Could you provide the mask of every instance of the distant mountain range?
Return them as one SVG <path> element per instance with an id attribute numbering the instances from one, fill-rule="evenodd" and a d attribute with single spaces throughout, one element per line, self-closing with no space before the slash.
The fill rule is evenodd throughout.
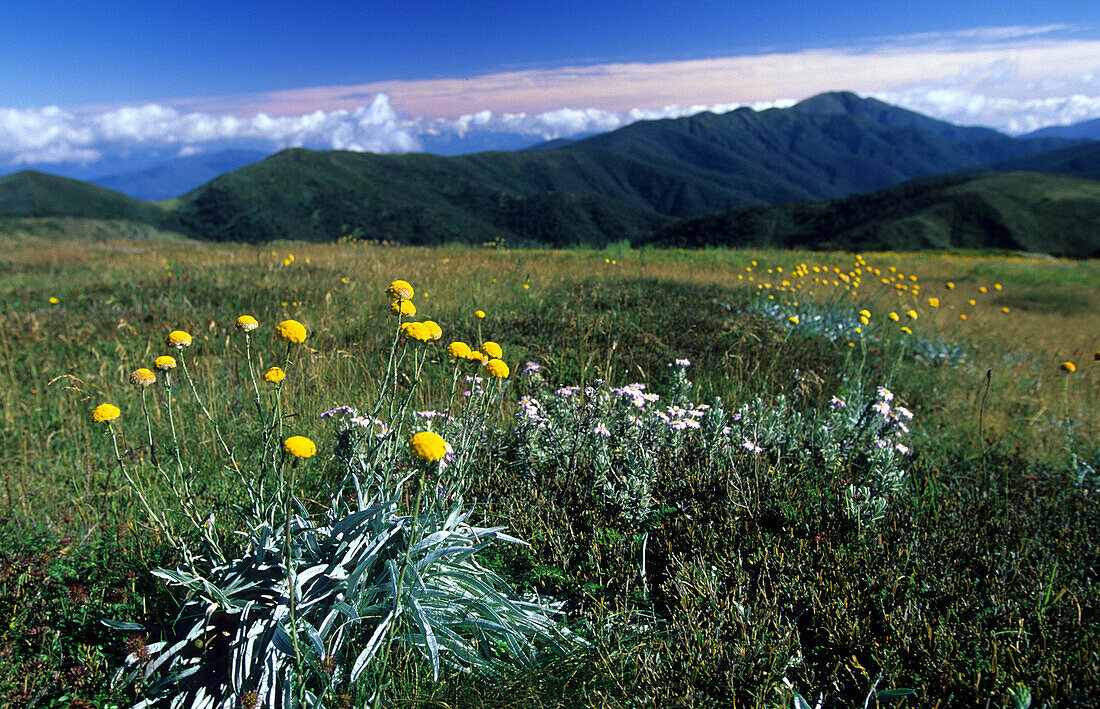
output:
<path id="1" fill-rule="evenodd" d="M 39 173 L 27 172 L 0 178 L 0 216 L 64 215 L 103 218 L 114 204 L 119 219 L 140 220 L 196 238 L 255 242 L 281 238 L 328 242 L 347 235 L 404 243 L 472 242 L 503 238 L 512 244 L 595 245 L 626 239 L 639 243 L 735 243 L 749 237 L 730 226 L 730 219 L 748 219 L 761 230 L 770 217 L 775 224 L 816 219 L 813 234 L 786 226 L 767 237 L 830 246 L 843 245 L 848 237 L 823 240 L 829 218 L 845 224 L 853 244 L 879 239 L 843 220 L 856 213 L 878 223 L 885 244 L 896 238 L 922 245 L 1018 244 L 1020 248 L 1074 255 L 1095 255 L 1098 227 L 1084 227 L 1082 239 L 1058 236 L 1044 247 L 1041 225 L 1056 217 L 1040 200 L 1049 191 L 1061 210 L 1080 209 L 1098 197 L 1089 189 L 1098 174 L 1100 144 L 1066 136 L 1009 137 L 989 129 L 958 126 L 846 92 L 817 95 L 788 109 L 750 110 L 635 123 L 615 131 L 511 152 L 499 151 L 447 157 L 428 154 L 378 154 L 292 149 L 219 175 L 163 206 L 107 194 L 89 184 L 83 200 L 78 183 L 51 183 Z M 1011 171 L 1062 173 L 1063 179 L 1027 180 L 1013 175 L 982 179 L 969 175 L 944 182 L 924 181 L 890 190 L 899 184 L 936 175 Z M 900 229 L 870 218 L 889 213 L 904 222 L 899 204 L 926 216 L 934 200 L 951 206 L 932 211 L 953 216 L 945 222 L 915 217 Z M 1013 219 L 966 218 L 967 209 L 1005 204 L 1018 199 Z M 128 176 L 126 185 L 144 184 L 149 194 L 168 181 L 161 172 L 147 170 Z M 973 223 L 990 226 L 989 238 L 974 236 Z M 727 212 L 704 220 L 678 221 L 715 212 Z M 1023 218 L 1021 210 L 1035 212 L 1038 223 Z M 791 204 L 775 211 L 743 209 Z M 195 174 L 212 164 L 195 161 Z M 824 200 L 826 205 L 793 205 Z M 725 230 L 705 237 L 705 229 Z"/>

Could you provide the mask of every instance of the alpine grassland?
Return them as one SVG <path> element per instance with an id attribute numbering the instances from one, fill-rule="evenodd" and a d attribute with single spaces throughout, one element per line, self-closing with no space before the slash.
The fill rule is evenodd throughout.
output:
<path id="1" fill-rule="evenodd" d="M 369 242 L 241 244 L 103 237 L 99 228 L 67 239 L 45 233 L 0 236 L 0 561 L 0 696 L 5 707 L 809 707 L 1086 706 L 1100 704 L 1100 569 L 1095 532 L 1100 526 L 1100 262 L 982 252 L 865 253 L 714 249 L 515 250 L 500 245 L 401 247 Z"/>

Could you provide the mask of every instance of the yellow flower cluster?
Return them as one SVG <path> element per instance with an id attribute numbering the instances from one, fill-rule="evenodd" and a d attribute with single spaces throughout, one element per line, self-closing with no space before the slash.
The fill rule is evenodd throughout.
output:
<path id="1" fill-rule="evenodd" d="M 399 332 L 404 338 L 423 342 L 427 342 L 430 338 L 430 330 L 426 327 L 424 323 L 418 322 L 407 322 L 400 325 Z"/>
<path id="2" fill-rule="evenodd" d="M 192 344 L 192 336 L 186 332 L 179 330 L 171 331 L 165 340 L 168 347 L 176 349 L 181 349 Z"/>
<path id="3" fill-rule="evenodd" d="M 242 315 L 237 318 L 235 325 L 238 330 L 245 333 L 251 332 L 258 328 L 258 322 L 256 318 L 250 315 Z"/>
<path id="4" fill-rule="evenodd" d="M 386 293 L 392 298 L 398 300 L 410 300 L 414 295 L 414 289 L 407 281 L 401 280 L 395 280 L 388 286 Z"/>
<path id="5" fill-rule="evenodd" d="M 274 365 L 264 372 L 263 377 L 264 381 L 273 384 L 277 384 L 284 380 L 286 375 L 284 370 Z"/>
<path id="6" fill-rule="evenodd" d="M 152 371 L 146 368 L 139 368 L 131 373 L 129 377 L 129 383 L 141 390 L 155 383 L 156 377 Z"/>
<path id="7" fill-rule="evenodd" d="M 163 355 L 157 357 L 154 361 L 154 366 L 158 371 L 166 372 L 176 368 L 177 364 L 176 360 L 171 356 L 167 355 Z"/>
<path id="8" fill-rule="evenodd" d="M 473 350 L 464 342 L 458 341 L 454 341 L 447 346 L 446 351 L 449 357 L 460 359 L 467 359 Z"/>
<path id="9" fill-rule="evenodd" d="M 292 436 L 285 440 L 283 446 L 285 451 L 289 454 L 297 458 L 303 459 L 311 457 L 316 453 L 316 445 L 309 438 L 302 436 Z"/>
<path id="10" fill-rule="evenodd" d="M 449 446 L 443 438 L 434 432 L 424 431 L 416 434 L 412 437 L 409 444 L 411 452 L 417 457 L 425 461 L 432 462 L 442 459 L 447 454 Z"/>
<path id="11" fill-rule="evenodd" d="M 307 337 L 307 332 L 305 327 L 299 322 L 292 319 L 281 321 L 276 327 L 276 333 L 280 339 L 288 343 L 295 344 L 303 344 Z"/>
<path id="12" fill-rule="evenodd" d="M 103 403 L 99 405 L 93 410 L 92 417 L 93 421 L 98 423 L 111 421 L 117 419 L 120 414 L 120 409 L 112 404 Z"/>
<path id="13" fill-rule="evenodd" d="M 390 307 L 390 310 L 392 314 L 399 317 L 403 316 L 410 317 L 416 315 L 416 306 L 409 300 L 394 300 Z"/>
<path id="14" fill-rule="evenodd" d="M 484 369 L 490 376 L 501 379 L 505 379 L 509 377 L 510 373 L 509 367 L 503 360 L 494 358 L 484 364 Z"/>
<path id="15" fill-rule="evenodd" d="M 502 348 L 497 342 L 487 341 L 482 343 L 480 351 L 491 358 L 500 358 L 503 356 L 503 352 Z"/>

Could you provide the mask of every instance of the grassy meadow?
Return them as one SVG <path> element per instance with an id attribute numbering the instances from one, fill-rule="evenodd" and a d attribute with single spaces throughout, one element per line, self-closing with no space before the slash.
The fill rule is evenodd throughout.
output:
<path id="1" fill-rule="evenodd" d="M 1100 521 L 1100 262 L 971 253 L 821 253 L 769 250 L 515 250 L 492 248 L 279 243 L 262 246 L 90 238 L 74 240 L 0 235 L 0 504 L 5 507 L 0 546 L 0 694 L 11 707 L 129 707 L 140 697 L 140 684 L 112 681 L 127 656 L 140 664 L 189 596 L 150 573 L 186 561 L 175 539 L 196 544 L 204 518 L 189 527 L 179 505 L 211 512 L 210 523 L 229 541 L 244 524 L 235 511 L 251 466 L 264 467 L 268 439 L 249 423 L 253 410 L 317 444 L 317 455 L 296 468 L 290 487 L 307 514 L 322 515 L 342 473 L 333 451 L 341 441 L 326 410 L 407 400 L 408 415 L 388 421 L 394 452 L 416 431 L 415 410 L 466 411 L 455 387 L 478 366 L 451 362 L 443 349 L 453 340 L 500 343 L 510 374 L 485 401 L 483 432 L 461 452 L 465 504 L 477 526 L 500 526 L 529 545 L 498 543 L 479 552 L 478 561 L 521 591 L 555 601 L 577 643 L 573 650 L 488 677 L 444 666 L 437 681 L 414 643 L 396 643 L 385 664 L 351 683 L 324 658 L 325 706 L 363 706 L 380 689 L 380 705 L 398 707 L 765 706 L 1052 706 L 1100 703 L 1096 528 Z M 671 402 L 687 377 L 703 427 L 670 433 L 651 454 L 652 477 L 628 486 L 630 452 L 586 434 L 568 465 L 542 455 L 516 422 L 519 399 L 578 385 L 600 391 L 637 382 Z M 403 358 L 391 371 L 396 326 L 385 287 L 397 278 L 414 285 L 417 317 L 441 324 L 442 341 L 396 345 Z M 173 371 L 174 418 L 169 421 L 163 378 L 142 392 L 129 383 L 130 373 L 169 353 L 164 337 L 177 329 L 192 334 L 194 344 L 180 352 L 195 388 Z M 870 436 L 867 450 L 851 448 L 875 407 L 887 402 L 913 414 L 902 444 Z M 829 455 L 830 418 L 859 392 L 868 403 Z M 903 482 L 885 492 L 856 480 L 873 475 L 886 445 Z M 169 429 L 185 442 L 185 486 L 156 471 L 170 455 Z M 303 323 L 310 334 L 301 346 L 285 346 L 272 332 L 286 318 Z M 398 506 L 418 511 L 424 477 L 401 488 Z M 92 420 L 92 410 L 107 401 L 121 410 L 110 426 Z M 260 321 L 248 344 L 233 323 L 244 313 Z M 287 371 L 278 390 L 255 377 L 274 365 Z M 145 631 L 111 629 L 101 619 L 144 624 Z M 727 419 L 708 429 L 720 399 Z M 543 389 L 524 370 L 538 362 Z M 227 467 L 227 448 L 245 472 Z M 246 542 L 225 541 L 230 557 Z"/>

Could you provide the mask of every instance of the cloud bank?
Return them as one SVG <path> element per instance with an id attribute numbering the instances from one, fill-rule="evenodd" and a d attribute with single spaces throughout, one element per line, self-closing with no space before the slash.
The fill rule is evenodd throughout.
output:
<path id="1" fill-rule="evenodd" d="M 146 105 L 77 110 L 49 107 L 26 109 L 0 108 L 0 165 L 94 162 L 105 155 L 145 149 L 169 149 L 179 155 L 242 145 L 273 150 L 293 146 L 378 152 L 407 152 L 478 137 L 488 144 L 506 137 L 537 141 L 614 129 L 638 120 L 681 117 L 705 110 L 723 112 L 745 105 L 758 109 L 784 105 L 823 91 L 850 90 L 955 123 L 990 126 L 1010 133 L 1024 133 L 1046 125 L 1068 124 L 1100 116 L 1100 41 L 1073 39 L 1074 27 L 1052 25 L 1037 27 L 990 27 L 946 33 L 875 39 L 861 46 L 657 63 L 623 63 L 499 73 L 465 79 L 439 79 L 300 89 L 248 96 L 191 98 Z"/>

